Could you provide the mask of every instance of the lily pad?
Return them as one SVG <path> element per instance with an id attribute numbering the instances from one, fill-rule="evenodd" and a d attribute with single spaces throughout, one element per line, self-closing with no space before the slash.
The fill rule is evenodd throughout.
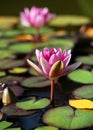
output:
<path id="1" fill-rule="evenodd" d="M 21 74 L 27 72 L 27 68 L 23 67 L 17 67 L 12 69 L 11 70 L 10 68 L 9 73 L 14 74 Z"/>
<path id="2" fill-rule="evenodd" d="M 2 59 L 11 58 L 15 58 L 15 56 L 12 51 L 7 49 L 2 49 L 4 50 L 0 50 L 0 61 Z"/>
<path id="3" fill-rule="evenodd" d="M 10 46 L 10 50 L 11 50 L 16 53 L 28 53 L 32 51 L 35 47 L 35 44 L 33 43 L 16 43 L 18 44 L 14 44 Z M 21 48 L 22 48 L 22 49 L 21 50 Z"/>
<path id="4" fill-rule="evenodd" d="M 46 87 L 50 85 L 50 82 L 47 78 L 43 77 L 38 76 L 40 77 L 37 76 L 35 77 L 33 77 L 27 78 L 21 82 L 21 85 L 28 88 L 37 88 Z"/>
<path id="5" fill-rule="evenodd" d="M 21 82 L 23 79 L 23 77 L 19 76 L 15 76 L 7 75 L 9 76 L 2 77 L 0 78 L 0 82 L 3 83 L 10 83 L 14 81 L 16 81 Z"/>
<path id="6" fill-rule="evenodd" d="M 6 75 L 7 74 L 3 71 L 0 71 L 0 77 L 2 77 Z"/>
<path id="7" fill-rule="evenodd" d="M 2 121 L 0 123 L 0 130 L 3 130 L 8 127 L 12 125 L 13 123 L 12 122 Z"/>
<path id="8" fill-rule="evenodd" d="M 74 71 L 68 75 L 68 78 L 75 82 L 77 82 L 85 84 L 92 84 L 93 82 L 93 73 L 86 70 L 80 69 L 78 69 Z"/>
<path id="9" fill-rule="evenodd" d="M 79 61 L 83 63 L 83 64 L 92 65 L 93 65 L 93 55 L 89 55 L 91 56 L 81 56 L 77 58 L 76 57 L 76 61 Z"/>
<path id="10" fill-rule="evenodd" d="M 51 28 L 47 27 L 42 27 L 39 29 L 39 33 L 42 34 L 46 34 L 54 32 L 55 31 Z M 34 30 L 36 29 L 32 27 L 30 28 L 24 28 L 22 31 L 22 33 L 27 34 L 33 34 L 34 35 L 36 30 Z"/>
<path id="11" fill-rule="evenodd" d="M 59 107 L 52 109 L 48 110 L 43 116 L 43 120 L 45 124 L 46 122 L 46 124 L 60 128 L 69 129 L 78 129 L 88 127 L 93 125 L 93 110 L 81 110 L 77 109 L 75 110 L 68 106 L 64 106 L 66 107 Z"/>
<path id="12" fill-rule="evenodd" d="M 49 25 L 57 27 L 64 26 L 70 26 L 68 25 L 73 26 L 79 26 L 80 25 L 89 23 L 91 21 L 90 18 L 84 16 L 72 15 L 60 15 L 58 16 L 54 19 L 50 21 Z"/>
<path id="13" fill-rule="evenodd" d="M 84 99 L 88 98 L 86 99 L 92 99 L 93 97 L 93 85 L 86 85 L 84 86 L 83 86 L 73 91 L 72 93 L 75 97 L 82 98 L 86 98 Z"/>
<path id="14" fill-rule="evenodd" d="M 0 111 L 0 120 L 2 120 L 3 116 L 3 115 Z"/>
<path id="15" fill-rule="evenodd" d="M 0 62 L 0 69 L 7 69 L 20 66 L 24 65 L 25 61 L 23 60 L 18 60 L 6 59 L 7 60 L 2 60 L 2 62 Z"/>
<path id="16" fill-rule="evenodd" d="M 54 48 L 52 47 L 58 48 L 62 48 L 62 50 L 66 49 L 67 50 L 72 48 L 74 43 L 73 42 L 71 39 L 58 39 L 54 38 L 56 39 L 52 39 L 44 43 L 37 47 L 40 49 L 42 49 L 47 46 L 49 48 Z"/>
<path id="17" fill-rule="evenodd" d="M 14 128 L 9 128 L 4 130 L 21 130 L 21 128 L 16 128 L 18 127 Z"/>
<path id="18" fill-rule="evenodd" d="M 10 31 L 9 29 L 7 30 L 2 31 L 2 36 L 5 37 L 12 37 L 21 33 L 21 31 L 19 30 L 15 30 L 11 29 Z"/>
<path id="19" fill-rule="evenodd" d="M 17 107 L 16 106 L 15 104 L 11 104 L 9 105 L 4 106 L 1 108 L 1 112 L 7 115 L 8 116 L 12 116 L 21 117 L 19 116 L 23 117 L 21 116 L 31 115 L 37 112 L 35 109 L 35 111 L 33 110 L 29 111 L 31 110 L 27 111 Z"/>
<path id="20" fill-rule="evenodd" d="M 16 106 L 24 110 L 32 110 L 35 109 L 33 110 L 37 109 L 41 109 L 46 107 L 50 104 L 50 100 L 46 98 L 40 99 L 41 100 L 36 100 L 35 97 L 34 98 L 30 99 L 32 98 L 28 99 L 25 99 L 27 100 L 21 101 L 16 103 Z"/>
<path id="21" fill-rule="evenodd" d="M 35 130 L 58 130 L 58 128 L 50 126 L 41 126 L 34 129 Z"/>

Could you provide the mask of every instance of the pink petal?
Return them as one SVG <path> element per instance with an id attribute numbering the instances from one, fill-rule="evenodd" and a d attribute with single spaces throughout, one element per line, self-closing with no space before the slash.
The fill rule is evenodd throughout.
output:
<path id="1" fill-rule="evenodd" d="M 54 54 L 50 57 L 49 62 L 50 66 L 51 65 L 55 63 L 57 60 L 58 62 L 58 59 L 56 55 L 57 54 Z"/>
<path id="2" fill-rule="evenodd" d="M 48 61 L 43 58 L 40 58 L 40 63 L 43 70 L 46 76 L 48 76 L 50 70 L 50 66 L 48 62 L 46 62 Z"/>
<path id="3" fill-rule="evenodd" d="M 44 74 L 40 68 L 38 66 L 28 59 L 27 58 L 27 63 L 36 71 L 39 75 L 44 76 Z"/>
<path id="4" fill-rule="evenodd" d="M 40 63 L 40 52 L 37 48 L 36 51 L 35 51 L 38 62 Z"/>
<path id="5" fill-rule="evenodd" d="M 67 56 L 63 61 L 66 68 L 71 58 L 71 55 Z"/>
<path id="6" fill-rule="evenodd" d="M 65 68 L 62 74 L 62 76 L 68 75 L 69 73 L 73 71 L 81 65 L 81 62 L 77 62 L 73 64 L 68 66 L 69 67 Z"/>

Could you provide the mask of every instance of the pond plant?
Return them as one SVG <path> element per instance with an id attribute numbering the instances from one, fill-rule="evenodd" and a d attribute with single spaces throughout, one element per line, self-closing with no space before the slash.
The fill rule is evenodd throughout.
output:
<path id="1" fill-rule="evenodd" d="M 0 17 L 0 130 L 66 130 L 81 130 L 93 130 L 93 60 L 93 37 L 88 35 L 84 35 L 84 32 L 80 31 L 84 25 L 90 22 L 89 18 L 83 16 L 57 15 L 50 13 L 48 7 L 40 8 L 34 6 L 31 8 L 25 8 L 20 14 L 20 18 L 11 17 Z M 90 34 L 92 30 L 89 32 L 90 28 L 88 31 Z M 19 19 L 21 20 L 19 24 Z M 41 37 L 44 35 L 46 37 Z M 47 27 L 44 26 L 47 24 Z"/>

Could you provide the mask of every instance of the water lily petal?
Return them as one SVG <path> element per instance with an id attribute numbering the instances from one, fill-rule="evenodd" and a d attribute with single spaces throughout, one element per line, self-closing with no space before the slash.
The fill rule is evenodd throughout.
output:
<path id="1" fill-rule="evenodd" d="M 54 63 L 50 70 L 49 74 L 49 78 L 54 79 L 58 78 L 62 72 L 64 67 L 64 65 L 62 61 L 56 61 L 58 62 Z"/>
<path id="2" fill-rule="evenodd" d="M 48 64 L 47 60 L 45 60 L 45 59 L 41 57 L 40 59 L 40 63 L 43 70 L 46 76 L 50 75 L 49 74 L 50 68 L 49 62 Z"/>
<path id="3" fill-rule="evenodd" d="M 27 58 L 27 63 L 36 71 L 39 75 L 44 76 L 44 74 L 40 68 L 38 66 L 28 59 Z"/>
<path id="4" fill-rule="evenodd" d="M 81 62 L 77 62 L 73 64 L 68 66 L 69 67 L 65 68 L 62 74 L 62 76 L 66 75 L 73 71 L 81 65 Z"/>

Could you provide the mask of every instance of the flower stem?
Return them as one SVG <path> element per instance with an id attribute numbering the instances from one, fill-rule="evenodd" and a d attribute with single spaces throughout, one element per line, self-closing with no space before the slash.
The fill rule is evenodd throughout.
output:
<path id="1" fill-rule="evenodd" d="M 39 28 L 35 28 L 35 41 L 38 42 L 40 41 Z"/>
<path id="2" fill-rule="evenodd" d="M 51 80 L 51 88 L 50 99 L 52 103 L 54 99 L 54 88 L 55 80 Z"/>

